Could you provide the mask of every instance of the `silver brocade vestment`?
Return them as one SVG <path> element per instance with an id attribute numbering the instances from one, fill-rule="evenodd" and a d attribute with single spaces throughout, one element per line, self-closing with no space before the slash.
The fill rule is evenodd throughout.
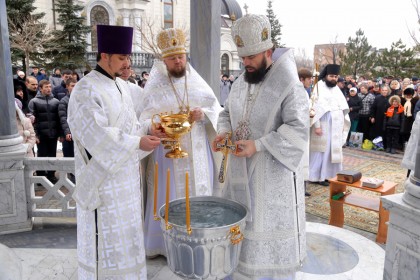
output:
<path id="1" fill-rule="evenodd" d="M 309 122 L 307 94 L 298 79 L 297 72 L 292 50 L 287 50 L 277 59 L 263 81 L 258 95 L 253 106 L 250 116 L 251 139 L 258 140 L 261 151 L 248 158 L 229 157 L 229 165 L 224 196 L 242 203 L 248 207 L 250 219 L 247 223 L 238 269 L 238 275 L 234 274 L 234 279 L 257 279 L 263 276 L 277 278 L 291 274 L 298 269 L 306 254 L 304 183 L 302 174 L 303 154 L 308 144 Z M 242 117 L 246 97 L 247 85 L 242 74 L 234 83 L 224 110 L 220 115 L 218 123 L 218 132 L 234 131 Z"/>
<path id="2" fill-rule="evenodd" d="M 143 234 L 139 168 L 139 149 L 140 133 L 129 91 L 125 82 L 118 78 L 115 81 L 96 71 L 92 71 L 77 84 L 72 93 L 69 104 L 69 116 L 68 121 L 75 143 L 76 189 L 73 195 L 77 203 L 77 229 L 78 279 L 108 279 L 143 280 L 147 279 Z M 93 157 L 88 159 L 86 151 Z"/>

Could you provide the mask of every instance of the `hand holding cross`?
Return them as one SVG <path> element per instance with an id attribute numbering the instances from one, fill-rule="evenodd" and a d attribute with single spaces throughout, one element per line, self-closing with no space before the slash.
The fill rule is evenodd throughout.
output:
<path id="1" fill-rule="evenodd" d="M 227 162 L 228 154 L 231 153 L 236 153 L 238 149 L 237 145 L 232 143 L 231 138 L 230 140 L 231 134 L 231 132 L 227 133 L 226 134 L 224 140 L 220 142 L 216 143 L 216 146 L 217 150 L 222 152 L 223 153 L 223 157 L 219 173 L 218 179 L 220 183 L 224 183 L 227 170 Z"/>

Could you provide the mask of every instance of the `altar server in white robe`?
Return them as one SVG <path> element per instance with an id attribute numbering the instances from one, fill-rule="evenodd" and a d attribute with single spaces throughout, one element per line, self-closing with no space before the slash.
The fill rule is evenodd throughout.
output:
<path id="1" fill-rule="evenodd" d="M 166 255 L 160 223 L 153 219 L 153 207 L 154 163 L 158 162 L 158 187 L 157 210 L 165 203 L 167 168 L 170 168 L 170 181 L 171 185 L 170 200 L 185 197 L 185 172 L 189 172 L 190 196 L 200 196 L 213 195 L 213 184 L 217 182 L 217 168 L 220 164 L 216 164 L 209 144 L 216 134 L 216 127 L 218 115 L 222 108 L 212 90 L 209 86 L 187 61 L 185 44 L 187 38 L 181 29 L 171 28 L 160 32 L 157 37 L 157 44 L 161 51 L 162 61 L 156 60 L 150 73 L 150 77 L 144 89 L 144 98 L 139 111 L 141 111 L 140 122 L 147 126 L 150 134 L 163 138 L 167 135 L 157 126 L 151 126 L 151 119 L 154 114 L 165 113 L 190 112 L 191 116 L 194 121 L 191 132 L 181 137 L 181 148 L 188 153 L 188 157 L 176 159 L 169 159 L 164 156 L 170 150 L 165 150 L 163 145 L 159 146 L 150 157 L 147 176 L 147 197 L 145 220 L 145 237 L 146 255 L 152 257 L 158 255 Z"/>
<path id="2" fill-rule="evenodd" d="M 349 109 L 348 104 L 340 89 L 337 85 L 338 75 L 340 70 L 340 66 L 335 64 L 328 64 L 321 72 L 319 76 L 319 82 L 314 86 L 314 90 L 312 94 L 318 95 L 318 98 L 314 105 L 315 115 L 311 120 L 310 146 L 309 181 L 317 182 L 322 185 L 329 186 L 326 180 L 335 176 L 337 172 L 341 171 L 343 158 L 342 146 L 345 144 L 350 126 Z"/>
<path id="3" fill-rule="evenodd" d="M 239 146 L 238 153 L 229 156 L 229 162 L 223 196 L 245 204 L 248 209 L 248 216 L 237 270 L 232 279 L 292 279 L 302 263 L 306 253 L 304 181 L 302 169 L 304 164 L 303 156 L 308 144 L 309 128 L 309 110 L 307 93 L 298 78 L 296 66 L 292 49 L 278 49 L 273 53 L 273 44 L 271 40 L 271 27 L 267 16 L 249 14 L 236 21 L 232 28 L 232 35 L 238 49 L 238 54 L 242 59 L 245 71 L 235 82 L 218 121 L 218 134 L 213 143 L 213 149 L 216 150 L 216 143 L 223 139 L 226 133 L 232 131 L 232 140 Z"/>
<path id="4" fill-rule="evenodd" d="M 132 44 L 133 29 L 129 27 L 97 25 L 98 43 L 98 63 L 95 69 L 78 82 L 73 91 L 69 102 L 68 113 L 68 121 L 75 144 L 75 163 L 77 184 L 73 196 L 77 204 L 77 235 L 78 279 L 128 279 L 147 279 L 142 220 L 139 169 L 139 151 L 143 150 L 145 155 L 161 143 L 155 136 L 142 136 L 132 103 L 128 87 L 124 81 L 117 77 L 121 75 L 122 69 L 127 66 Z"/>

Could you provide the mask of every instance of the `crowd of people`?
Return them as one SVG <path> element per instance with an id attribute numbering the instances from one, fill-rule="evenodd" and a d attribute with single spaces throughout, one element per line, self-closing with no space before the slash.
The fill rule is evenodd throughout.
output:
<path id="1" fill-rule="evenodd" d="M 162 230 L 153 217 L 154 210 L 165 204 L 165 181 L 171 182 L 170 200 L 184 197 L 187 185 L 192 196 L 217 195 L 240 202 L 248 208 L 248 213 L 239 265 L 231 279 L 293 279 L 305 256 L 305 183 L 309 181 L 324 185 L 342 169 L 343 153 L 352 132 L 363 132 L 363 138 L 372 141 L 381 136 L 386 151 L 392 153 L 408 140 L 416 111 L 420 110 L 418 78 L 399 80 L 389 77 L 373 81 L 360 78 L 356 81 L 350 76 L 340 77 L 340 65 L 327 64 L 319 74 L 315 86 L 312 70 L 296 68 L 292 49 L 274 49 L 270 36 L 271 28 L 267 17 L 249 14 L 235 22 L 231 32 L 246 71 L 237 78 L 223 74 L 220 81 L 220 99 L 187 61 L 186 36 L 182 30 L 173 28 L 163 30 L 156 36 L 162 60 L 155 63 L 150 73 L 144 71 L 139 78 L 132 69 L 130 60 L 133 32 L 132 27 L 97 25 L 98 55 L 96 68 L 81 78 L 70 70 L 55 69 L 48 80 L 41 68 L 28 77 L 20 70 L 15 77 L 16 114 L 19 130 L 28 146 L 28 156 L 33 156 L 33 146 L 37 144 L 37 157 L 56 157 L 57 140 L 63 142 L 63 156 L 75 158 L 75 188 L 73 196 L 77 204 L 79 279 L 147 279 L 145 259 L 166 254 Z M 190 133 L 181 137 L 180 145 L 190 156 L 176 159 L 165 158 L 165 146 L 160 142 L 168 138 L 163 127 L 153 118 L 164 112 L 189 114 L 189 120 L 193 125 Z M 229 165 L 224 186 L 217 181 L 221 158 L 217 145 L 229 132 L 238 150 L 228 158 Z M 56 181 L 53 171 L 38 171 L 37 175 Z M 154 198 L 155 186 L 162 191 Z"/>
<path id="2" fill-rule="evenodd" d="M 372 142 L 372 144 L 363 146 L 364 150 L 371 148 L 393 154 L 398 150 L 403 151 L 406 144 L 410 136 L 415 114 L 420 110 L 420 103 L 416 102 L 420 99 L 420 90 L 418 77 L 406 78 L 399 78 L 391 76 L 387 76 L 383 78 L 371 79 L 360 77 L 356 80 L 350 75 L 342 77 L 338 76 L 337 84 L 346 100 L 349 107 L 349 114 L 351 125 L 346 141 L 345 146 L 357 146 L 362 147 L 363 143 L 368 143 Z M 312 81 L 312 75 L 309 70 L 303 68 L 298 71 L 307 73 L 306 77 Z M 310 94 L 313 85 L 311 83 L 305 87 Z"/>

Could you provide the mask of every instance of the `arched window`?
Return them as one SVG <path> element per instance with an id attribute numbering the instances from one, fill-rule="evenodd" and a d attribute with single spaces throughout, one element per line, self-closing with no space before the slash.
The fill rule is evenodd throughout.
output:
<path id="1" fill-rule="evenodd" d="M 226 53 L 222 55 L 221 60 L 221 70 L 222 74 L 230 75 L 229 74 L 229 57 Z"/>
<path id="2" fill-rule="evenodd" d="M 164 29 L 171 28 L 173 27 L 173 4 L 172 0 L 164 0 Z"/>
<path id="3" fill-rule="evenodd" d="M 91 26 L 91 37 L 92 51 L 97 51 L 97 36 L 96 25 L 109 25 L 109 15 L 107 11 L 103 6 L 97 5 L 92 8 L 90 16 Z"/>

